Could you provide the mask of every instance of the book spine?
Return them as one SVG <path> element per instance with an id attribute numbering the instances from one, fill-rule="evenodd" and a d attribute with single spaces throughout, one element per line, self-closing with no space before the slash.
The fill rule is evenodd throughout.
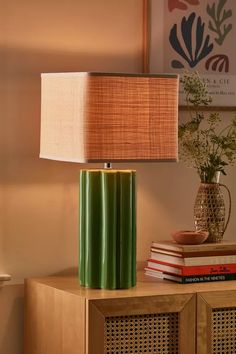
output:
<path id="1" fill-rule="evenodd" d="M 212 274 L 210 275 L 221 274 L 231 274 L 236 273 L 236 264 L 229 264 L 221 265 L 223 264 L 216 265 L 210 266 L 212 265 L 198 266 L 180 266 L 173 265 L 169 263 L 158 261 L 153 260 L 149 260 L 147 265 L 153 269 L 154 269 L 166 271 L 173 274 L 177 274 L 183 276 L 201 275 L 205 275 Z"/>
<path id="2" fill-rule="evenodd" d="M 236 252 L 236 243 L 234 242 L 229 242 L 223 243 L 225 242 L 219 243 L 206 243 L 199 245 L 182 245 L 176 244 L 170 241 L 168 242 L 162 243 L 152 241 L 151 247 L 156 248 L 162 249 L 163 250 L 177 252 L 181 253 L 186 252 L 194 252 L 192 253 L 199 252 L 205 252 L 210 251 L 208 252 L 214 251 L 219 252 L 232 251 Z"/>
<path id="3" fill-rule="evenodd" d="M 184 259 L 179 257 L 175 257 L 175 256 L 161 254 L 154 252 L 151 251 L 150 254 L 150 258 L 157 261 L 161 261 L 166 262 L 171 264 L 184 265 Z"/>
<path id="4" fill-rule="evenodd" d="M 211 275 L 228 274 L 232 274 L 236 273 L 236 264 L 224 264 L 226 265 L 200 266 L 183 266 L 182 269 L 182 275 L 185 276 L 201 275 L 205 275 L 209 274 Z"/>
<path id="5" fill-rule="evenodd" d="M 187 258 L 183 258 L 183 265 L 188 266 L 198 266 L 202 265 L 203 266 L 210 265 L 214 266 L 218 264 L 229 264 L 236 263 L 236 255 L 230 255 L 226 256 L 222 255 L 223 256 L 207 257 L 201 257 Z"/>
<path id="6" fill-rule="evenodd" d="M 223 251 L 217 250 L 213 251 L 201 250 L 193 252 L 179 251 L 166 250 L 159 248 L 155 247 L 151 247 L 151 251 L 153 252 L 170 255 L 177 257 L 184 258 L 204 257 L 211 256 L 221 256 L 232 255 L 236 255 L 236 250 L 221 250 Z"/>
<path id="7" fill-rule="evenodd" d="M 193 266 L 208 265 L 229 264 L 236 263 L 236 255 L 228 255 L 205 257 L 204 257 L 182 258 L 173 256 L 171 255 L 163 254 L 156 252 L 152 252 L 151 250 L 150 254 L 150 258 L 159 261 L 163 261 L 172 264 L 180 265 L 185 266 Z"/>
<path id="8" fill-rule="evenodd" d="M 183 284 L 196 283 L 208 282 L 219 281 L 223 281 L 236 280 L 236 275 L 235 273 L 233 274 L 225 274 L 211 275 L 211 274 L 199 276 L 190 276 L 180 277 L 181 279 L 180 283 L 181 281 Z M 165 279 L 165 274 L 164 277 Z"/>

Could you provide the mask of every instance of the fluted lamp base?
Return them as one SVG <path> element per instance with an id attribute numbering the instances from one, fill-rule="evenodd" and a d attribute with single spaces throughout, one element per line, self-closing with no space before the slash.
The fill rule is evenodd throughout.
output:
<path id="1" fill-rule="evenodd" d="M 112 289 L 129 288 L 135 286 L 136 282 L 136 204 L 135 181 L 135 171 L 127 170 L 101 169 L 103 170 L 82 170 L 80 176 L 80 257 L 79 264 L 80 284 L 87 287 Z"/>

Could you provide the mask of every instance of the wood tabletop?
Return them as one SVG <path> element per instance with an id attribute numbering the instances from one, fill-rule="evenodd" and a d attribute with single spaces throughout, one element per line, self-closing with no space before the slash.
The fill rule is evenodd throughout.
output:
<path id="1" fill-rule="evenodd" d="M 236 281 L 223 281 L 192 284 L 180 284 L 166 280 L 156 279 L 145 275 L 143 271 L 138 271 L 137 276 L 137 283 L 135 287 L 128 289 L 109 290 L 107 289 L 94 289 L 82 287 L 79 284 L 79 280 L 77 276 L 53 276 L 41 278 L 26 279 L 26 285 L 36 281 L 39 285 L 52 287 L 56 289 L 68 292 L 87 299 L 99 299 L 123 297 L 152 296 L 159 295 L 186 294 L 202 292 L 221 291 L 225 291 L 236 290 Z"/>

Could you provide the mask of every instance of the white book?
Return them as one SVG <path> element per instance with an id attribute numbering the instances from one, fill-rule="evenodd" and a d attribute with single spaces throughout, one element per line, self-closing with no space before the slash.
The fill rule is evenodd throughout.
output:
<path id="1" fill-rule="evenodd" d="M 163 279 L 163 273 L 159 271 L 153 270 L 153 271 L 147 268 L 145 268 L 145 275 L 151 276 L 159 279 Z"/>
<path id="2" fill-rule="evenodd" d="M 156 252 L 151 252 L 151 256 L 150 258 L 155 260 L 164 262 L 172 264 L 190 266 L 210 265 L 223 264 L 231 264 L 236 263 L 236 255 L 213 256 L 201 257 L 193 257 L 185 258 L 177 257 L 170 255 L 160 253 Z"/>

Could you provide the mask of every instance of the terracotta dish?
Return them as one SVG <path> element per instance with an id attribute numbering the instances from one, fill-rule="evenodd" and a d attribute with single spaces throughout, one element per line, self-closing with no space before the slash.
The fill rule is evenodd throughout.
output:
<path id="1" fill-rule="evenodd" d="M 196 231 L 183 230 L 172 233 L 171 235 L 175 242 L 179 243 L 180 244 L 200 244 L 204 242 L 207 238 L 209 234 L 209 232 L 205 231 Z"/>

